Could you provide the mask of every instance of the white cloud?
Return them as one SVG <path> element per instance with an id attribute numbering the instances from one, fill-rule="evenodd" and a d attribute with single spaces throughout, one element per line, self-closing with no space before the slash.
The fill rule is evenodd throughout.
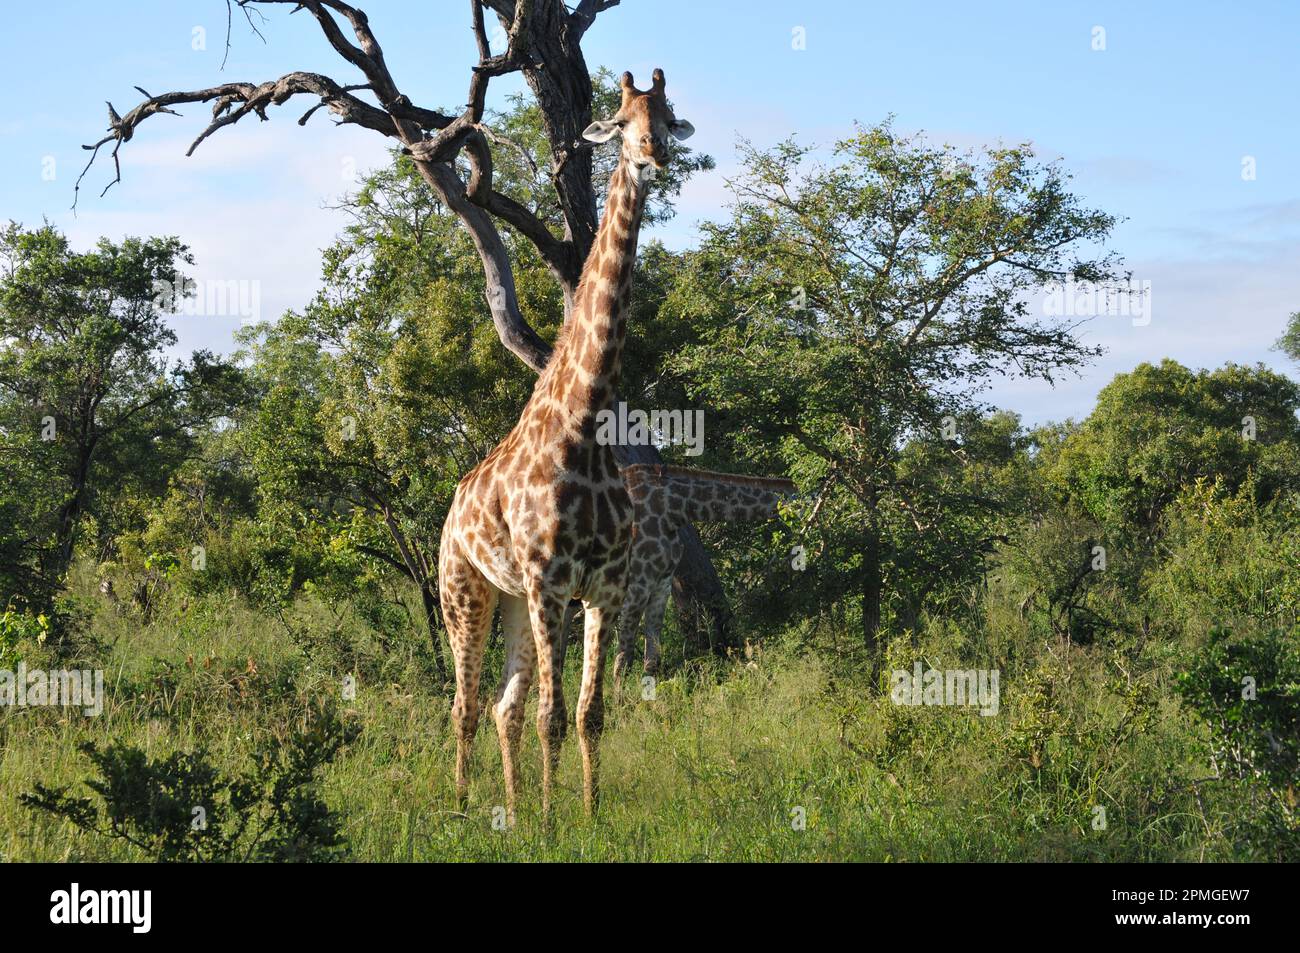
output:
<path id="1" fill-rule="evenodd" d="M 385 141 L 371 131 L 321 124 L 301 129 L 290 120 L 277 126 L 256 123 L 250 116 L 247 127 L 223 128 L 187 159 L 184 154 L 190 140 L 183 135 L 128 143 L 122 150 L 122 180 L 102 200 L 97 193 L 112 175 L 111 161 L 103 154 L 83 186 L 77 214 L 63 213 L 51 217 L 77 247 L 89 247 L 102 235 L 118 241 L 125 236 L 177 235 L 190 246 L 197 262 L 190 275 L 199 282 L 246 282 L 256 287 L 262 318 L 276 318 L 288 308 L 302 308 L 319 287 L 321 253 L 347 222 L 346 214 L 326 207 L 356 187 L 364 173 L 386 162 Z M 172 319 L 180 339 L 177 350 L 184 354 L 199 347 L 228 352 L 241 319 L 234 314 L 214 317 L 178 316 Z"/>
<path id="2" fill-rule="evenodd" d="M 1194 369 L 1219 367 L 1228 362 L 1251 365 L 1261 363 L 1294 377 L 1297 369 L 1283 356 L 1272 349 L 1290 313 L 1300 309 L 1300 276 L 1292 266 L 1300 256 L 1300 241 L 1260 240 L 1249 258 L 1219 258 L 1191 257 L 1131 261 L 1135 281 L 1151 281 L 1151 324 L 1135 327 L 1128 318 L 1098 316 L 1081 329 L 1085 341 L 1103 345 L 1108 352 L 1085 370 L 1082 379 L 1066 378 L 1054 388 L 1036 381 L 998 381 L 986 396 L 991 402 L 1017 411 L 1030 423 L 1088 415 L 1097 394 L 1117 373 L 1126 372 L 1142 362 L 1157 363 L 1168 357 Z"/>

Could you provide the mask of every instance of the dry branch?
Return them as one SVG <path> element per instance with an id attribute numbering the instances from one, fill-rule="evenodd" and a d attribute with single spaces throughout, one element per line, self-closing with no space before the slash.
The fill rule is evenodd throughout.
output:
<path id="1" fill-rule="evenodd" d="M 187 149 L 188 156 L 208 137 L 252 114 L 265 122 L 268 109 L 301 94 L 318 100 L 297 121 L 304 125 L 322 106 L 335 115 L 336 121 L 365 127 L 395 140 L 412 158 L 422 178 L 470 233 L 485 272 L 487 302 L 501 343 L 534 371 L 543 369 L 551 351 L 520 312 L 509 255 L 495 220 L 505 222 L 534 244 L 563 290 L 568 311 L 598 224 L 590 148 L 583 147 L 580 132 L 591 122 L 592 84 L 579 42 L 598 14 L 617 5 L 618 0 L 581 0 L 571 12 L 561 0 L 471 0 L 472 27 L 479 61 L 471 69 L 464 110 L 457 116 L 414 105 L 398 88 L 365 12 L 341 0 L 227 0 L 228 30 L 233 1 L 260 37 L 251 17 L 263 5 L 290 5 L 292 13 L 307 10 L 339 56 L 360 72 L 364 82 L 345 84 L 315 72 L 291 72 L 273 81 L 225 83 L 205 89 L 154 96 L 140 88 L 145 99 L 122 117 L 109 104 L 109 132 L 84 148 L 92 153 L 74 188 L 74 210 L 81 183 L 104 147 L 110 145 L 115 175 L 100 195 L 121 180 L 120 151 L 143 121 L 156 114 L 179 115 L 173 107 L 213 101 L 212 119 Z M 491 141 L 502 142 L 482 124 L 490 79 L 520 71 L 537 100 L 554 162 L 551 173 L 565 225 L 560 238 L 531 210 L 493 188 Z M 682 530 L 686 548 L 674 591 L 686 600 L 704 604 L 711 611 L 714 643 L 727 641 L 729 613 L 719 579 L 692 528 Z M 505 53 L 491 54 L 483 11 L 491 9 L 507 32 Z M 628 447 L 627 462 L 661 462 L 654 447 Z M 463 180 L 454 163 L 463 154 L 467 160 L 468 178 Z"/>

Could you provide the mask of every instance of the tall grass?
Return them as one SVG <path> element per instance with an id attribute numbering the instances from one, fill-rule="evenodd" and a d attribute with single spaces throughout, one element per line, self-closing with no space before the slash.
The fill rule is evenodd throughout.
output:
<path id="1" fill-rule="evenodd" d="M 0 856 L 14 861 L 147 860 L 138 850 L 21 806 L 17 797 L 36 783 L 80 786 L 90 768 L 76 746 L 85 739 L 127 742 L 156 756 L 202 744 L 216 764 L 232 772 L 245 765 L 257 741 L 287 737 L 319 696 L 342 697 L 344 675 L 357 675 L 356 697 L 341 704 L 362 733 L 323 773 L 322 794 L 342 820 L 350 858 L 359 861 L 535 860 L 696 861 L 898 860 L 1198 860 L 1231 858 L 1219 816 L 1197 800 L 1193 727 L 1156 675 L 1136 677 L 1123 653 L 1037 642 L 1011 616 L 993 616 L 975 628 L 934 623 L 917 639 L 891 644 L 885 666 L 998 667 L 1002 671 L 1000 712 L 992 718 L 953 708 L 900 708 L 889 701 L 886 678 L 865 676 L 859 660 L 829 646 L 852 644 L 852 636 L 793 636 L 741 660 L 690 664 L 658 682 L 652 699 L 633 678 L 609 704 L 602 753 L 602 806 L 595 821 L 583 817 L 577 742 L 566 743 L 558 779 L 553 832 L 546 832 L 537 811 L 541 755 L 533 731 L 524 732 L 523 797 L 518 826 L 502 831 L 495 822 L 504 795 L 495 732 L 485 713 L 474 753 L 470 806 L 462 815 L 453 796 L 450 698 L 435 680 L 419 633 L 378 632 L 351 610 L 307 596 L 285 613 L 255 611 L 231 595 L 165 596 L 148 621 L 96 594 L 87 576 L 77 583 L 90 611 L 78 652 L 104 670 L 109 699 L 98 719 L 51 708 L 0 709 Z M 49 648 L 28 647 L 29 664 L 59 665 Z M 566 693 L 572 711 L 577 665 L 570 663 Z"/>

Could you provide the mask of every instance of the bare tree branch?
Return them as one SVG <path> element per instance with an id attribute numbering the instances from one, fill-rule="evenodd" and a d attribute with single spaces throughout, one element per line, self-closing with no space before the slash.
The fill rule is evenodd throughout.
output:
<path id="1" fill-rule="evenodd" d="M 204 140 L 221 128 L 235 123 L 252 112 L 265 122 L 268 107 L 281 105 L 295 95 L 305 94 L 318 96 L 321 102 L 298 121 L 303 125 L 317 108 L 325 106 L 338 116 L 340 123 L 353 123 L 392 136 L 397 135 L 394 120 L 390 114 L 351 94 L 356 91 L 369 88 L 366 84 L 344 87 L 328 77 L 315 73 L 295 72 L 265 83 L 229 83 L 194 91 L 171 92 L 154 97 L 137 87 L 147 98 L 124 116 L 119 116 L 109 102 L 109 133 L 96 142 L 82 147 L 93 154 L 74 185 L 74 210 L 81 182 L 103 146 L 111 143 L 116 175 L 102 191 L 101 196 L 121 179 L 118 154 L 122 145 L 131 139 L 138 125 L 150 116 L 158 114 L 180 115 L 170 107 L 216 100 L 211 121 L 192 143 L 185 155 L 190 156 Z M 433 113 L 422 118 L 429 122 L 445 125 L 451 122 L 450 118 Z"/>
<path id="2" fill-rule="evenodd" d="M 227 24 L 223 56 L 220 69 L 224 71 L 231 47 L 231 32 L 233 17 L 232 0 L 226 0 L 227 12 Z M 265 38 L 252 18 L 252 13 L 257 12 L 260 19 L 265 19 L 260 12 L 241 5 L 241 9 L 251 30 L 265 43 Z"/>
<path id="3" fill-rule="evenodd" d="M 581 0 L 572 12 L 559 0 L 470 0 L 478 63 L 472 68 L 465 108 L 457 116 L 414 105 L 395 83 L 365 12 L 342 0 L 233 0 L 260 37 L 251 15 L 263 4 L 291 5 L 291 13 L 304 9 L 313 17 L 333 49 L 360 72 L 365 82 L 347 85 L 313 72 L 294 72 L 264 83 L 228 83 L 200 90 L 150 96 L 122 117 L 109 104 L 109 133 L 85 148 L 92 153 L 74 188 L 74 209 L 81 182 L 104 147 L 110 145 L 115 175 L 103 192 L 121 180 L 120 150 L 147 117 L 160 113 L 178 115 L 172 107 L 215 100 L 211 120 L 186 151 L 190 155 L 206 138 L 252 114 L 266 121 L 268 109 L 301 94 L 318 99 L 297 121 L 303 125 L 323 106 L 335 114 L 338 122 L 359 125 L 396 140 L 412 157 L 421 176 L 470 233 L 484 269 L 488 306 L 501 343 L 534 371 L 543 370 L 551 350 L 520 312 L 509 255 L 495 221 L 504 221 L 535 246 L 564 291 L 566 312 L 570 312 L 582 269 L 597 229 L 596 193 L 592 183 L 592 153 L 580 136 L 591 120 L 592 84 L 579 42 L 598 14 L 617 5 L 618 0 Z M 488 85 L 493 77 L 521 71 L 538 103 L 553 160 L 551 173 L 564 223 L 564 235 L 558 236 L 531 210 L 493 188 L 490 141 L 502 142 L 482 125 Z M 676 590 L 710 607 L 715 634 L 724 639 L 729 612 L 718 578 L 692 529 L 682 529 L 687 543 Z M 483 11 L 492 10 L 508 34 L 506 51 L 492 56 Z M 653 448 L 628 448 L 631 462 L 660 462 Z M 457 173 L 455 161 L 463 151 L 468 161 L 468 182 Z M 378 105 L 353 94 L 367 91 Z"/>
<path id="4" fill-rule="evenodd" d="M 594 22 L 597 14 L 618 5 L 621 0 L 582 0 L 570 16 L 572 34 L 575 40 L 579 39 Z"/>

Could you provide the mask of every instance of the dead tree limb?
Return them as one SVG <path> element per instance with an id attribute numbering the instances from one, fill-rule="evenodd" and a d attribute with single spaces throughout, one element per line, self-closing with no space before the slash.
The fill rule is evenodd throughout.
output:
<path id="1" fill-rule="evenodd" d="M 317 100 L 297 121 L 303 125 L 323 107 L 341 124 L 355 124 L 389 137 L 411 157 L 421 177 L 470 233 L 485 272 L 487 303 L 502 344 L 535 372 L 543 369 L 551 350 L 520 312 L 509 254 L 495 221 L 505 222 L 533 244 L 563 290 L 567 314 L 571 309 L 581 271 L 597 229 L 596 193 L 592 181 L 592 154 L 579 135 L 592 119 L 592 82 L 579 42 L 600 13 L 617 5 L 618 0 L 580 0 L 572 11 L 560 0 L 470 0 L 472 28 L 479 62 L 471 68 L 464 110 L 454 115 L 416 105 L 399 89 L 364 11 L 343 0 L 231 0 L 248 17 L 261 6 L 284 5 L 311 15 L 336 53 L 360 74 L 361 82 L 341 83 L 319 73 L 296 71 L 270 81 L 225 83 L 205 89 L 152 95 L 140 88 L 144 100 L 120 117 L 110 103 L 107 135 L 83 147 L 92 153 L 74 188 L 74 209 L 81 184 L 103 148 L 110 146 L 115 172 L 104 193 L 121 179 L 120 150 L 145 120 L 156 114 L 178 115 L 174 107 L 213 102 L 211 120 L 189 147 L 188 156 L 213 134 L 252 115 L 267 121 L 268 110 L 301 95 Z M 493 187 L 491 137 L 483 124 L 487 91 L 491 78 L 520 72 L 537 100 L 553 160 L 551 174 L 563 220 L 563 235 L 557 237 L 539 215 Z M 719 649 L 729 644 L 730 611 L 717 574 L 692 527 L 682 530 L 686 548 L 674 589 L 682 619 L 694 618 L 696 608 L 705 609 L 711 642 Z M 506 51 L 493 56 L 487 38 L 485 11 L 492 11 L 507 34 Z M 619 448 L 626 462 L 661 462 L 654 446 Z M 467 159 L 468 179 L 457 170 L 456 159 Z"/>

